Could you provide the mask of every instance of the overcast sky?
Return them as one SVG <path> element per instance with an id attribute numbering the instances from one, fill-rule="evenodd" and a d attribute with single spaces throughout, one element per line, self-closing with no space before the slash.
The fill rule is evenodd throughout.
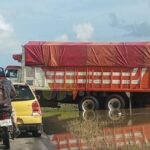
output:
<path id="1" fill-rule="evenodd" d="M 109 42 L 118 41 L 122 42 L 131 41 L 150 41 L 150 0 L 77 0 L 13 0 L 1 0 L 0 3 L 0 58 L 1 66 L 4 67 L 11 64 L 17 64 L 12 58 L 12 54 L 17 53 L 21 53 L 21 45 L 22 45 L 31 40 L 58 41 L 88 41 Z"/>

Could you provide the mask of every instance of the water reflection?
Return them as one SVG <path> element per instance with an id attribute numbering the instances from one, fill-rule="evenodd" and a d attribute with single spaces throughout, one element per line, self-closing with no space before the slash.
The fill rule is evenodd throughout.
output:
<path id="1" fill-rule="evenodd" d="M 96 150 L 107 149 L 114 150 L 119 149 L 117 150 L 128 149 L 150 149 L 150 109 L 146 108 L 147 109 L 138 109 L 128 110 L 121 110 L 109 111 L 103 110 L 99 111 L 71 112 L 70 117 L 63 119 L 61 115 L 64 115 L 64 112 L 60 113 L 59 115 L 47 118 L 44 120 L 49 128 L 45 130 L 50 136 L 51 142 L 55 145 L 57 150 L 66 149 L 79 149 Z"/>

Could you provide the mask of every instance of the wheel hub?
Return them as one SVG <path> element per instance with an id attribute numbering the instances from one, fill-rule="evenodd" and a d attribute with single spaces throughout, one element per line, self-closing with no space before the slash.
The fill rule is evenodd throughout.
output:
<path id="1" fill-rule="evenodd" d="M 121 107 L 121 103 L 118 99 L 114 98 L 110 100 L 108 104 L 108 108 L 111 110 L 116 109 L 120 109 Z"/>
<path id="2" fill-rule="evenodd" d="M 82 105 L 82 109 L 85 110 L 94 110 L 95 108 L 95 104 L 92 100 L 88 99 L 90 100 L 85 100 Z"/>

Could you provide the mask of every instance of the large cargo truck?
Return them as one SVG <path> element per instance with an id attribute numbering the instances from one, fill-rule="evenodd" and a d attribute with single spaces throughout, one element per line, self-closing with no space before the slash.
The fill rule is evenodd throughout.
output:
<path id="1" fill-rule="evenodd" d="M 138 98 L 137 103 L 141 102 L 145 99 L 149 99 L 150 87 L 150 42 L 137 42 L 115 43 L 96 43 L 88 42 L 84 43 L 70 42 L 41 42 L 33 41 L 26 44 L 22 46 L 22 54 L 13 55 L 14 59 L 19 61 L 21 64 L 20 68 L 16 68 L 9 66 L 6 69 L 7 76 L 11 79 L 16 77 L 19 82 L 25 82 L 32 86 L 35 90 L 36 94 L 40 96 L 40 102 L 60 102 L 65 103 L 65 102 L 78 104 L 80 110 L 99 109 L 102 105 L 109 109 L 117 109 L 127 107 L 129 106 L 129 100 L 130 96 Z"/>

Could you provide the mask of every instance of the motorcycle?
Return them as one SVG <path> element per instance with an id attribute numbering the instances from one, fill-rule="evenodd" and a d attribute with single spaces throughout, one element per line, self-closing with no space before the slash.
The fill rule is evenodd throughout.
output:
<path id="1" fill-rule="evenodd" d="M 10 149 L 10 136 L 12 132 L 13 125 L 11 115 L 11 111 L 10 107 L 4 104 L 0 104 L 0 136 L 4 146 L 5 146 L 6 149 Z"/>

